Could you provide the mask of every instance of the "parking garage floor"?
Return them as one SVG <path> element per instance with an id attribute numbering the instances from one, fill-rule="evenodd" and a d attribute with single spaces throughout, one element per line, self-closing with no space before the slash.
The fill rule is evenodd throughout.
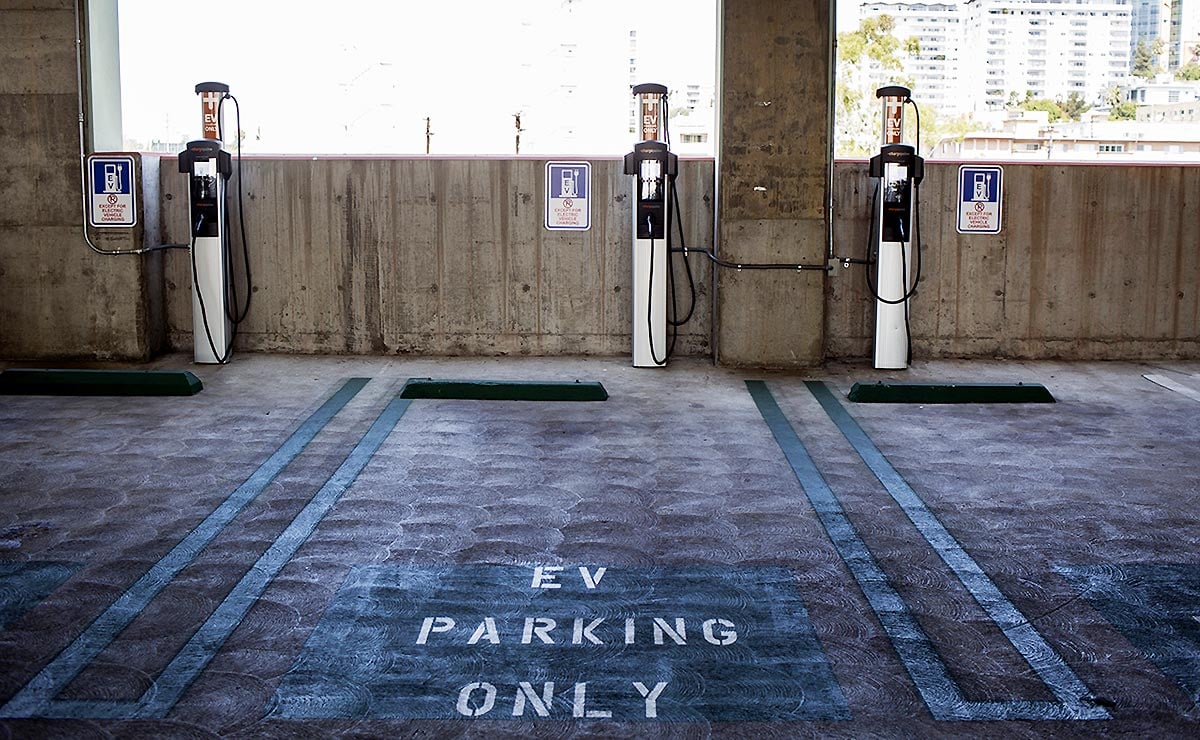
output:
<path id="1" fill-rule="evenodd" d="M 737 371 L 681 360 L 664 370 L 635 370 L 623 359 L 438 359 L 241 356 L 225 367 L 198 367 L 171 355 L 152 367 L 194 370 L 205 389 L 191 398 L 0 396 L 0 737 L 661 737 L 1195 736 L 1200 724 L 1200 363 L 923 362 L 900 375 L 837 364 L 801 375 Z M 890 378 L 904 381 L 1042 383 L 1057 397 L 1054 404 L 864 404 L 846 399 L 851 384 Z M 606 401 L 561 402 L 398 399 L 405 381 L 418 378 L 601 381 Z"/>

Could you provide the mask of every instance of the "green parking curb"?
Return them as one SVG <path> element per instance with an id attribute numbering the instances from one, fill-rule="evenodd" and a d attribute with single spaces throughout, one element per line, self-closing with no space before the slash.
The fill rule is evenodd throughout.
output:
<path id="1" fill-rule="evenodd" d="M 454 380 L 419 378 L 412 378 L 407 381 L 400 394 L 401 398 L 418 399 L 503 400 L 548 401 L 605 401 L 609 396 L 600 382 L 504 381 L 480 380 Z"/>
<path id="2" fill-rule="evenodd" d="M 61 369 L 8 369 L 0 373 L 0 394 L 7 395 L 100 396 L 190 396 L 199 393 L 203 387 L 201 382 L 191 371 L 153 370 L 83 370 Z"/>
<path id="3" fill-rule="evenodd" d="M 964 383 L 948 384 L 926 383 L 879 383 L 855 383 L 848 395 L 849 401 L 861 403 L 951 404 L 979 403 L 984 404 L 1009 403 L 1056 403 L 1054 397 L 1043 385 L 1032 383 Z"/>

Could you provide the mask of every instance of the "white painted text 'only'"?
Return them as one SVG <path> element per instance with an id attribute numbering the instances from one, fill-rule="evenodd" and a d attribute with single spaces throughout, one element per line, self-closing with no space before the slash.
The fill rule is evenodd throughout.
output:
<path id="1" fill-rule="evenodd" d="M 528 682 L 519 682 L 515 691 L 512 716 L 520 717 L 525 715 L 527 708 L 538 717 L 550 717 L 556 687 L 554 682 L 543 682 L 540 693 Z M 477 718 L 486 715 L 495 708 L 498 691 L 496 685 L 486 682 L 472 682 L 462 687 L 458 694 L 456 709 L 463 716 Z M 572 716 L 576 718 L 604 719 L 613 717 L 611 710 L 587 708 L 587 682 L 573 683 Z M 646 718 L 657 718 L 657 701 L 669 682 L 656 682 L 652 689 L 642 682 L 633 682 L 632 686 L 644 701 Z"/>

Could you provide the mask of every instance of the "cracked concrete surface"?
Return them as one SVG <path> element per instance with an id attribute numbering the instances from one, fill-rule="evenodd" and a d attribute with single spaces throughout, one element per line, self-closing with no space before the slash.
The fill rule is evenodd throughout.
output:
<path id="1" fill-rule="evenodd" d="M 193 367 L 180 355 L 160 359 L 152 367 L 193 369 L 206 387 L 192 398 L 0 397 L 0 703 L 8 702 L 255 471 L 303 421 L 352 376 L 371 379 L 295 458 L 52 699 L 77 718 L 0 718 L 11 736 L 137 737 L 349 735 L 358 736 L 980 736 L 1184 735 L 1199 729 L 1200 638 L 1179 625 L 1200 612 L 1190 574 L 1200 573 L 1197 446 L 1200 403 L 1141 377 L 1151 372 L 1200 391 L 1200 363 L 931 362 L 897 375 L 837 364 L 801 375 L 734 371 L 682 360 L 661 371 L 634 370 L 622 359 L 428 359 L 239 355 L 229 367 Z M 370 700 L 305 720 L 280 717 L 278 691 L 299 658 L 338 648 L 319 628 L 353 571 L 489 565 L 530 568 L 536 565 L 609 567 L 614 574 L 720 568 L 736 574 L 786 568 L 848 711 L 845 718 L 781 722 L 766 709 L 754 720 L 723 721 L 721 714 L 632 719 L 575 717 L 565 677 L 546 717 L 513 715 L 513 686 L 500 686 L 495 710 L 472 719 L 454 711 L 460 685 L 438 683 L 441 668 L 488 671 L 497 666 L 430 662 L 427 690 L 444 697 L 445 715 L 435 719 L 381 718 Z M 861 538 L 965 697 L 973 701 L 1052 701 L 1053 695 L 874 477 L 806 388 L 804 379 L 823 379 L 930 510 L 1085 685 L 1110 720 L 936 721 L 745 388 L 746 379 L 764 379 Z M 162 718 L 136 719 L 121 708 L 153 689 L 162 671 L 326 482 L 408 377 L 603 381 L 611 397 L 603 404 L 415 400 L 361 471 Z M 849 404 L 843 396 L 854 381 L 1043 382 L 1060 402 L 1053 405 L 906 406 Z M 591 657 L 561 664 L 530 651 L 528 672 L 540 692 L 549 666 L 587 677 Z M 700 672 L 700 693 L 739 695 L 737 671 Z M 399 653 L 377 645 L 354 658 L 386 679 Z M 672 673 L 670 653 L 645 668 Z M 1107 579 L 1091 588 L 1072 573 Z M 481 582 L 477 598 L 486 607 L 490 585 Z"/>

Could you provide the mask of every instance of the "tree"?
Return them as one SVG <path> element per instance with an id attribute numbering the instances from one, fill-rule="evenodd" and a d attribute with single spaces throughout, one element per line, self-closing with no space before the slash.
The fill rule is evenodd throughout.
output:
<path id="1" fill-rule="evenodd" d="M 1175 79 L 1182 81 L 1200 81 L 1200 63 L 1193 61 L 1179 68 L 1175 74 Z"/>
<path id="2" fill-rule="evenodd" d="M 1153 79 L 1161 70 L 1156 61 L 1163 51 L 1165 44 L 1161 38 L 1156 38 L 1151 44 L 1147 45 L 1144 39 L 1139 41 L 1133 53 L 1131 75 L 1145 79 Z"/>
<path id="3" fill-rule="evenodd" d="M 903 58 L 919 54 L 919 42 L 914 36 L 902 41 L 895 36 L 895 21 L 891 16 L 883 15 L 861 19 L 858 30 L 837 34 L 838 46 L 836 111 L 837 129 L 837 154 L 843 156 L 863 156 L 878 146 L 879 113 L 874 91 L 884 84 L 899 84 L 910 86 L 912 82 L 898 75 L 903 68 Z"/>
<path id="4" fill-rule="evenodd" d="M 1129 100 L 1118 104 L 1111 109 L 1109 116 L 1109 120 L 1136 120 L 1137 105 Z"/>
<path id="5" fill-rule="evenodd" d="M 953 118 L 944 120 L 940 117 L 932 116 L 932 124 L 927 125 L 926 121 L 927 115 L 922 113 L 922 135 L 935 147 L 942 141 L 950 139 L 960 142 L 964 140 L 967 134 L 982 130 L 984 127 L 970 114 L 961 114 Z"/>
<path id="6" fill-rule="evenodd" d="M 1022 109 L 1028 111 L 1047 111 L 1049 123 L 1053 123 L 1061 120 L 1064 116 L 1063 112 L 1059 105 L 1053 101 L 1042 99 L 1027 99 L 1021 105 Z"/>
<path id="7" fill-rule="evenodd" d="M 1059 107 L 1064 117 L 1072 121 L 1079 121 L 1084 113 L 1090 109 L 1091 105 L 1087 104 L 1080 93 L 1076 92 L 1071 92 L 1064 101 L 1059 103 Z"/>

